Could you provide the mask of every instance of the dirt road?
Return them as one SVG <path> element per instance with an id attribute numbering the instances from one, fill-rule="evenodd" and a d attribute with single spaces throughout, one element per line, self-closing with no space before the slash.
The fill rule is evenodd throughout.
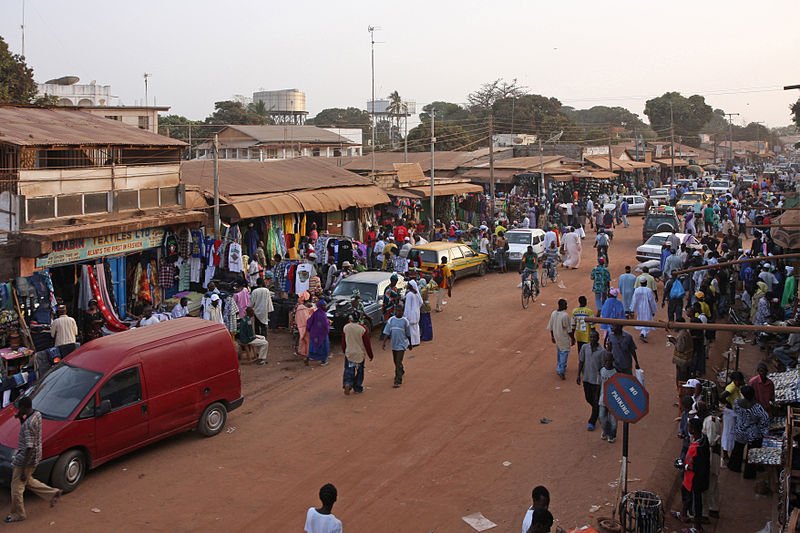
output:
<path id="1" fill-rule="evenodd" d="M 443 313 L 434 314 L 434 341 L 408 353 L 403 388 L 393 390 L 391 352 L 377 350 L 376 361 L 367 363 L 366 393 L 344 397 L 341 387 L 343 356 L 337 355 L 328 367 L 306 367 L 291 359 L 286 334 L 272 335 L 271 362 L 267 367 L 244 366 L 246 405 L 229 417 L 229 431 L 209 440 L 188 433 L 94 470 L 77 491 L 65 497 L 54 511 L 29 494 L 29 521 L 18 529 L 35 529 L 130 531 L 301 531 L 307 507 L 318 504 L 317 492 L 322 483 L 333 482 L 340 492 L 334 511 L 349 532 L 471 532 L 460 517 L 479 511 L 499 525 L 496 531 L 518 531 L 534 485 L 545 484 L 552 494 L 551 510 L 564 528 L 593 523 L 591 515 L 610 515 L 621 453 L 621 439 L 612 445 L 600 440 L 600 431 L 586 432 L 589 409 L 576 382 L 577 352 L 572 348 L 566 382 L 555 374 L 556 353 L 545 327 L 558 298 L 567 298 L 571 310 L 582 293 L 591 299 L 589 272 L 594 265 L 591 232 L 584 242 L 583 264 L 579 270 L 559 272 L 566 289 L 548 285 L 539 300 L 526 311 L 521 308 L 516 273 L 460 280 Z M 651 399 L 650 415 L 631 429 L 630 489 L 650 489 L 665 495 L 674 475 L 670 464 L 679 446 L 675 437 L 674 370 L 662 331 L 655 331 L 649 344 L 640 346 L 640 361 L 646 372 Z M 634 265 L 634 249 L 641 241 L 641 218 L 636 217 L 629 229 L 618 229 L 610 251 L 614 283 L 626 263 Z"/>

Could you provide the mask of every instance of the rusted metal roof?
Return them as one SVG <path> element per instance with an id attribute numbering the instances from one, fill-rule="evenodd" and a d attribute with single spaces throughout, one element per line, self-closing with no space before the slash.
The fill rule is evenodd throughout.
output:
<path id="1" fill-rule="evenodd" d="M 395 171 L 394 164 L 407 162 L 419 164 L 423 172 L 428 173 L 431 167 L 431 154 L 427 152 L 410 152 L 406 154 L 399 152 L 375 152 L 375 172 Z M 435 153 L 435 171 L 453 171 L 482 156 L 474 152 L 443 151 Z M 357 172 L 372 172 L 372 155 L 366 155 L 357 157 L 343 158 L 343 168 Z"/>
<path id="2" fill-rule="evenodd" d="M 108 119 L 75 109 L 29 107 L 25 106 L 0 106 L 0 143 L 22 146 L 73 146 L 77 145 L 90 146 L 94 145 L 99 146 L 113 145 L 126 146 L 161 146 L 180 147 L 187 146 L 184 142 L 130 126 L 119 121 Z"/>
<path id="3" fill-rule="evenodd" d="M 355 145 L 351 140 L 326 129 L 311 125 L 231 125 L 227 128 L 237 131 L 254 139 L 258 144 L 292 142 Z M 229 144 L 221 139 L 220 144 Z"/>
<path id="4" fill-rule="evenodd" d="M 225 216 L 234 220 L 239 220 L 264 216 L 292 213 L 309 212 L 331 212 L 343 210 L 352 207 L 371 207 L 375 205 L 391 202 L 385 191 L 374 185 L 361 186 L 335 187 L 322 189 L 293 191 L 282 193 L 237 196 L 230 199 L 231 203 L 223 207 L 221 212 Z"/>
<path id="5" fill-rule="evenodd" d="M 450 184 L 435 185 L 434 192 L 435 196 L 443 196 L 464 194 L 471 193 L 478 193 L 482 194 L 484 190 L 482 186 L 476 184 L 466 183 L 454 183 Z M 430 187 L 417 187 L 405 189 L 430 198 Z"/>
<path id="6" fill-rule="evenodd" d="M 220 193 L 228 195 L 263 194 L 321 188 L 371 185 L 372 181 L 335 165 L 335 161 L 317 157 L 286 160 L 250 161 L 219 160 L 219 173 Z M 192 186 L 196 186 L 205 191 L 213 191 L 213 174 L 214 162 L 210 160 L 193 160 L 181 162 L 181 178 L 183 183 Z"/>

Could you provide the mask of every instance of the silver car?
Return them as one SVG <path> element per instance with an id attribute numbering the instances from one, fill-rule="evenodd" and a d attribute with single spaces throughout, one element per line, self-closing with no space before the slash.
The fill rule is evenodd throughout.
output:
<path id="1" fill-rule="evenodd" d="M 621 198 L 626 200 L 628 204 L 628 214 L 631 215 L 637 214 L 638 215 L 645 215 L 645 205 L 646 199 L 641 195 L 623 195 Z"/>

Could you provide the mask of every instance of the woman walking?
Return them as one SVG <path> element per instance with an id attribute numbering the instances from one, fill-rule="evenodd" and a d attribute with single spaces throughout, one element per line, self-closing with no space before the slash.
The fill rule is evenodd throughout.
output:
<path id="1" fill-rule="evenodd" d="M 327 365 L 330 352 L 330 345 L 329 336 L 330 322 L 327 316 L 327 306 L 324 300 L 317 301 L 317 308 L 308 320 L 307 325 L 307 333 L 309 337 L 309 347 L 308 356 L 306 360 L 307 366 L 310 360 L 316 360 L 321 361 L 321 366 Z"/>
<path id="2" fill-rule="evenodd" d="M 412 346 L 417 346 L 421 343 L 420 326 L 422 301 L 416 280 L 409 280 L 407 288 L 408 290 L 404 297 L 405 302 L 404 309 L 404 316 L 408 321 L 410 325 L 410 341 Z"/>
<path id="3" fill-rule="evenodd" d="M 299 295 L 298 302 L 294 310 L 294 318 L 293 323 L 297 331 L 298 337 L 296 348 L 296 353 L 304 359 L 307 365 L 307 360 L 309 348 L 309 338 L 307 326 L 308 321 L 314 311 L 309 300 L 311 295 L 306 291 Z"/>
<path id="4" fill-rule="evenodd" d="M 422 298 L 422 306 L 420 310 L 420 321 L 419 325 L 420 329 L 420 339 L 425 342 L 432 341 L 433 337 L 433 333 L 431 316 L 430 295 L 436 288 L 435 284 L 423 278 L 419 281 L 420 290 L 420 294 Z"/>

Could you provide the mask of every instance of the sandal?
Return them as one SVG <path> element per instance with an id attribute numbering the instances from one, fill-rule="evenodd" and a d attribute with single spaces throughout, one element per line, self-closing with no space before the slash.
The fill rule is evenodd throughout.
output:
<path id="1" fill-rule="evenodd" d="M 25 520 L 21 518 L 16 518 L 11 515 L 7 515 L 4 519 L 4 522 L 7 523 L 19 522 Z"/>

